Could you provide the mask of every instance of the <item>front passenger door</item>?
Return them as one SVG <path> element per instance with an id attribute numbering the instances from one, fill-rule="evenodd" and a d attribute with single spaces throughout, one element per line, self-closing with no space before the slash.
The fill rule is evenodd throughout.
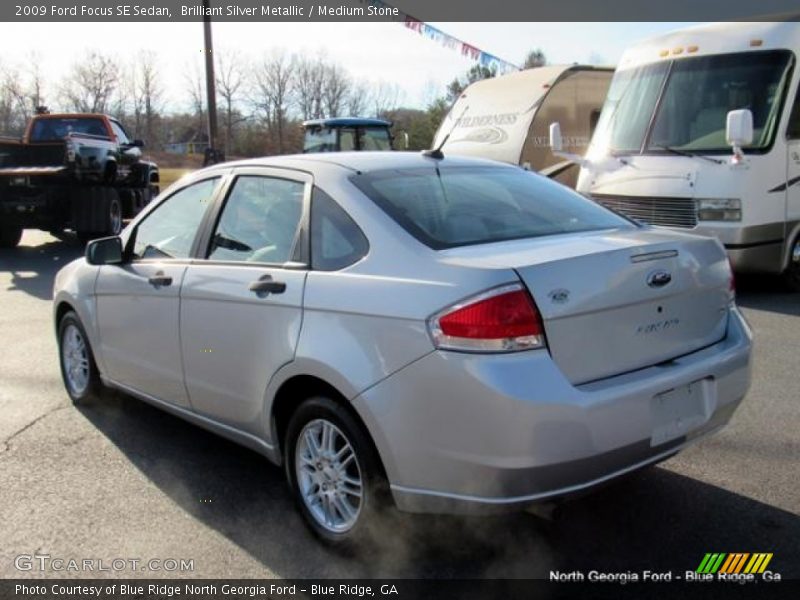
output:
<path id="1" fill-rule="evenodd" d="M 184 383 L 179 338 L 179 291 L 201 223 L 210 205 L 220 179 L 216 177 L 200 181 L 183 188 L 164 200 L 137 225 L 134 235 L 131 260 L 122 265 L 105 265 L 100 268 L 95 290 L 101 354 L 105 375 L 117 383 L 155 398 L 185 407 L 189 405 Z"/>
<path id="2" fill-rule="evenodd" d="M 307 271 L 303 259 L 303 225 L 306 220 L 311 178 L 295 172 L 272 169 L 250 169 L 240 172 L 233 181 L 210 238 L 205 260 L 196 261 L 188 268 L 181 291 L 181 336 L 187 387 L 193 408 L 202 414 L 260 437 L 266 432 L 262 420 L 265 390 L 272 376 L 280 367 L 293 359 L 302 321 L 302 302 Z"/>

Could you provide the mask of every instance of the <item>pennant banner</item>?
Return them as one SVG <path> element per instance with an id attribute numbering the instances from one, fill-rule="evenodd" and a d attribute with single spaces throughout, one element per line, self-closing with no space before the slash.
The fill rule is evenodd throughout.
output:
<path id="1" fill-rule="evenodd" d="M 405 14 L 405 26 L 409 29 L 436 43 L 453 50 L 460 51 L 461 55 L 477 62 L 482 66 L 493 70 L 498 74 L 521 70 L 519 67 L 447 34 L 436 28 Z M 371 3 L 384 4 L 379 0 L 371 0 Z"/>
<path id="2" fill-rule="evenodd" d="M 434 27 L 398 10 L 399 14 L 394 20 L 402 21 L 406 28 L 446 48 L 460 52 L 462 56 L 469 58 L 484 67 L 495 70 L 498 75 L 520 70 L 519 66 L 510 63 L 445 33 Z M 396 8 L 380 0 L 361 0 L 361 2 L 379 8 L 387 7 Z"/>

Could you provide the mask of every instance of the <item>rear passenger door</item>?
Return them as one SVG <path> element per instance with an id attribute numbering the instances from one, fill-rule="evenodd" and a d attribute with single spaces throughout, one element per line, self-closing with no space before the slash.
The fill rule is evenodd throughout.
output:
<path id="1" fill-rule="evenodd" d="M 270 378 L 280 367 L 293 359 L 302 321 L 302 305 L 308 258 L 307 226 L 312 177 L 297 172 L 263 168 L 248 168 L 236 172 L 200 256 L 187 270 L 181 292 L 181 340 L 187 389 L 194 411 L 255 435 L 264 435 L 262 419 L 265 391 Z"/>

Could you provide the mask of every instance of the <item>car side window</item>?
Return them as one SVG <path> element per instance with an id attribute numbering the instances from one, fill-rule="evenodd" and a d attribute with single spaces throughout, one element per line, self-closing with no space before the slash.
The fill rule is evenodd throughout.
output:
<path id="1" fill-rule="evenodd" d="M 369 247 L 368 241 L 359 227 L 337 202 L 320 189 L 315 188 L 312 200 L 311 213 L 311 247 L 312 269 L 326 271 L 333 271 L 342 269 L 353 264 L 362 258 L 368 253 Z"/>
<path id="2" fill-rule="evenodd" d="M 180 190 L 169 197 L 156 208 L 137 226 L 133 250 L 133 259 L 164 258 L 189 258 L 192 244 L 205 213 L 211 202 L 219 178 L 212 178 L 195 183 Z"/>
<path id="3" fill-rule="evenodd" d="M 302 215 L 303 200 L 305 183 L 272 177 L 243 175 L 237 178 L 224 206 L 212 239 L 208 258 L 214 260 L 256 262 L 276 264 L 282 264 L 290 260 Z"/>
<path id="4" fill-rule="evenodd" d="M 787 129 L 787 137 L 790 139 L 800 139 L 800 87 L 797 91 L 793 107 L 791 112 Z"/>

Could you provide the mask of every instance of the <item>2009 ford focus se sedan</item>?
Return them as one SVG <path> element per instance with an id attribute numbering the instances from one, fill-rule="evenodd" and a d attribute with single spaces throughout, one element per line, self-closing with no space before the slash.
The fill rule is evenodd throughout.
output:
<path id="1" fill-rule="evenodd" d="M 749 387 L 751 334 L 734 302 L 733 281 L 726 255 L 716 240 L 638 225 L 536 174 L 498 163 L 403 153 L 346 154 L 270 158 L 218 165 L 193 173 L 167 190 L 118 236 L 89 243 L 85 257 L 62 268 L 55 282 L 54 311 L 64 383 L 74 402 L 94 400 L 110 385 L 256 450 L 284 468 L 299 508 L 313 531 L 327 542 L 351 543 L 366 535 L 387 504 L 415 512 L 474 512 L 524 508 L 547 499 L 557 499 L 666 458 L 726 424 Z"/>

